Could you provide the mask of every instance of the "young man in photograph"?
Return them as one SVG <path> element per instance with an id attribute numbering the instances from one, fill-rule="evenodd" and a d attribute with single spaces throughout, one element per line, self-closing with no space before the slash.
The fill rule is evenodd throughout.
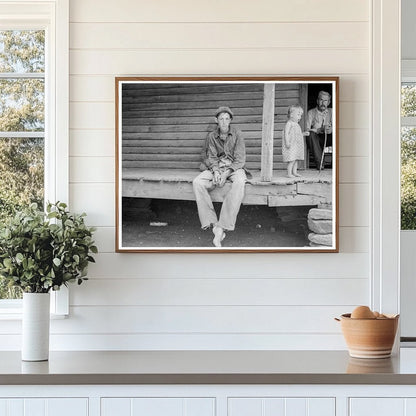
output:
<path id="1" fill-rule="evenodd" d="M 215 247 L 221 247 L 221 243 L 225 236 L 225 232 L 234 230 L 237 217 L 244 195 L 246 179 L 245 162 L 246 157 L 245 146 L 242 133 L 231 125 L 233 113 L 229 107 L 223 106 L 216 109 L 215 116 L 217 127 L 208 134 L 205 145 L 203 165 L 206 169 L 199 174 L 193 181 L 193 189 L 195 194 L 199 217 L 202 229 L 212 228 L 214 236 L 213 243 Z M 217 217 L 209 191 L 217 187 L 223 187 L 228 179 L 232 184 L 223 201 L 219 218 Z"/>

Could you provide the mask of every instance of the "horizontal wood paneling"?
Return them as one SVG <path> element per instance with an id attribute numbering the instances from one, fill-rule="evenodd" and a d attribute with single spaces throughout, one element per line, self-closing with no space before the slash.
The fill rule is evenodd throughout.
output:
<path id="1" fill-rule="evenodd" d="M 339 108 L 339 127 L 343 129 L 353 128 L 358 129 L 368 129 L 370 125 L 369 116 L 369 107 L 368 103 L 364 102 L 341 102 Z"/>
<path id="2" fill-rule="evenodd" d="M 71 156 L 91 156 L 96 157 L 101 156 L 106 157 L 115 156 L 115 133 L 113 129 L 70 129 L 70 152 Z M 365 157 L 369 155 L 370 142 L 367 129 L 361 129 L 348 128 L 339 130 L 339 153 L 341 157 Z M 250 140 L 251 135 L 249 131 L 245 133 L 246 143 Z M 197 140 L 199 145 L 199 140 L 203 140 L 203 138 Z M 275 134 L 279 135 L 280 131 Z"/>
<path id="3" fill-rule="evenodd" d="M 298 47 L 325 48 L 368 48 L 368 38 L 361 35 L 367 29 L 367 22 L 293 23 L 208 23 L 204 24 L 183 22 L 170 24 L 156 23 L 150 25 L 145 23 L 105 23 L 101 24 L 89 23 L 71 23 L 70 28 L 71 32 L 70 49 L 130 49 L 207 48 L 226 49 L 245 48 L 294 48 Z"/>
<path id="4" fill-rule="evenodd" d="M 153 333 L 141 334 L 132 333 L 124 334 L 76 334 L 72 333 L 66 334 L 51 334 L 50 341 L 51 350 L 77 351 L 84 350 L 168 350 L 237 350 L 243 348 L 249 350 L 297 350 L 301 349 L 318 350 L 328 349 L 335 350 L 346 350 L 346 345 L 342 333 L 293 333 L 289 334 L 283 333 L 262 333 L 228 334 L 210 333 L 206 334 L 196 333 L 174 334 L 157 334 Z M 0 351 L 18 350 L 21 348 L 21 333 L 0 335 Z"/>
<path id="5" fill-rule="evenodd" d="M 129 83 L 121 85 L 122 95 L 122 135 L 123 139 L 122 154 L 123 166 L 137 168 L 147 167 L 185 169 L 199 169 L 207 131 L 213 131 L 215 127 L 213 113 L 221 105 L 226 104 L 234 110 L 233 125 L 244 131 L 257 140 L 249 140 L 246 152 L 246 168 L 253 170 L 260 170 L 264 83 L 217 83 L 182 83 L 153 84 L 145 83 Z M 274 169 L 286 169 L 282 162 L 281 141 L 277 140 L 287 119 L 287 109 L 289 105 L 297 104 L 300 99 L 300 86 L 297 82 L 276 84 L 275 105 L 275 124 L 276 134 L 274 164 Z M 200 143 L 195 143 L 196 138 L 200 139 Z M 187 142 L 192 137 L 192 143 Z"/>
<path id="6" fill-rule="evenodd" d="M 347 74 L 341 76 L 339 83 L 339 97 L 340 101 L 352 101 L 369 102 L 369 94 L 370 88 L 368 75 L 365 74 L 361 75 Z"/>
<path id="7" fill-rule="evenodd" d="M 370 227 L 344 227 L 340 227 L 339 234 L 340 242 L 339 240 L 340 248 L 340 252 L 347 253 L 369 253 L 370 249 Z"/>
<path id="8" fill-rule="evenodd" d="M 70 101 L 91 101 L 96 102 L 109 101 L 114 103 L 115 97 L 115 90 L 114 86 L 115 80 L 115 75 L 100 75 L 95 74 L 91 75 L 70 75 Z M 364 74 L 362 75 L 346 74 L 341 77 L 339 85 L 340 89 L 339 94 L 340 101 L 355 101 L 368 102 L 368 97 L 369 87 L 368 76 Z"/>
<path id="9" fill-rule="evenodd" d="M 369 217 L 369 204 L 370 188 L 368 184 L 341 184 L 339 187 L 339 224 L 342 226 L 370 226 Z"/>
<path id="10" fill-rule="evenodd" d="M 114 104 L 105 102 L 94 103 L 88 102 L 79 102 L 70 104 L 71 117 L 69 126 L 73 129 L 114 129 L 115 111 Z M 368 117 L 369 111 L 368 103 L 358 102 L 340 102 L 340 129 L 369 129 L 369 121 Z M 253 130 L 249 125 L 244 125 L 247 130 Z M 203 124 L 208 132 L 209 130 L 205 121 Z M 188 127 L 191 131 L 195 131 L 195 128 L 192 130 L 192 124 Z M 283 114 L 280 123 L 284 123 Z M 366 135 L 367 140 L 364 141 L 363 146 L 368 139 Z M 159 130 L 164 131 L 161 127 Z M 135 130 L 140 130 L 136 127 Z M 283 125 L 277 128 L 281 128 Z M 243 131 L 244 129 L 241 125 Z"/>
<path id="11" fill-rule="evenodd" d="M 96 231 L 94 233 L 94 241 L 95 241 L 99 251 L 99 253 L 115 253 L 115 226 L 110 227 L 96 227 Z"/>
<path id="12" fill-rule="evenodd" d="M 151 306 L 125 306 L 121 307 L 101 306 L 93 306 L 71 307 L 72 319 L 51 322 L 51 334 L 69 333 L 86 334 L 157 333 L 161 334 L 168 333 L 284 333 L 339 333 L 339 324 L 333 318 L 353 309 L 357 305 L 342 305 L 329 307 L 317 307 L 253 306 L 181 306 L 175 307 Z M 356 297 L 363 300 L 366 293 Z"/>
<path id="13" fill-rule="evenodd" d="M 340 334 L 340 325 L 333 318 L 350 311 L 358 304 L 319 306 L 173 306 L 134 306 L 126 305 L 121 307 L 111 306 L 91 306 L 87 305 L 70 307 L 70 319 L 51 321 L 51 335 L 64 334 L 84 335 L 93 334 L 153 334 L 161 336 L 165 334 L 231 334 L 264 334 L 295 333 L 312 335 L 315 333 Z M 21 323 L 5 322 L 0 328 L 0 335 L 21 335 Z M 359 301 L 365 296 L 366 292 L 354 298 Z M 362 280 L 354 280 L 359 289 L 363 285 L 357 285 Z"/>
<path id="14" fill-rule="evenodd" d="M 69 95 L 70 101 L 91 101 L 93 102 L 110 101 L 114 103 L 115 99 L 115 76 L 111 75 L 100 75 L 95 74 L 91 75 L 70 75 Z"/>
<path id="15" fill-rule="evenodd" d="M 183 305 L 214 306 L 228 305 L 233 306 L 243 305 L 258 306 L 294 306 L 298 305 L 307 306 L 356 304 L 366 303 L 367 287 L 367 279 L 339 279 L 334 276 L 332 279 L 296 279 L 291 277 L 286 279 L 232 279 L 216 278 L 170 279 L 169 277 L 160 279 L 144 279 L 137 275 L 137 279 L 123 279 L 119 277 L 117 283 L 112 279 L 97 279 L 91 278 L 84 287 L 73 288 L 70 304 L 79 306 L 86 305 L 116 306 L 121 305 L 179 306 Z M 316 287 L 320 288 L 319 292 L 312 297 L 310 295 Z M 174 298 L 170 295 L 175 292 Z"/>
<path id="16" fill-rule="evenodd" d="M 83 182 L 89 182 L 104 183 L 108 182 L 114 184 L 115 182 L 115 162 L 113 157 L 70 157 L 70 175 L 69 179 L 70 183 Z"/>
<path id="17" fill-rule="evenodd" d="M 182 152 L 187 153 L 200 153 L 207 136 L 207 132 L 165 132 L 162 139 L 158 139 L 162 136 L 158 133 L 127 133 L 123 134 L 123 150 L 127 153 L 137 147 L 141 148 L 143 152 L 158 148 L 155 145 L 155 139 L 162 146 L 169 147 L 172 152 L 181 152 L 180 148 L 183 148 Z M 246 150 L 249 153 L 252 149 L 261 147 L 261 138 L 258 131 L 245 131 L 244 134 Z M 281 141 L 282 131 L 274 131 L 275 136 L 274 149 L 275 154 L 281 153 Z"/>
<path id="18" fill-rule="evenodd" d="M 226 254 L 174 254 L 170 255 L 153 253 L 147 254 L 143 253 L 134 255 L 121 253 L 96 254 L 96 264 L 91 264 L 89 268 L 89 276 L 112 279 L 116 276 L 120 278 L 166 278 L 205 278 L 209 279 L 213 277 L 212 268 L 204 266 L 208 261 L 213 264 L 221 263 L 221 277 L 226 279 L 287 278 L 319 279 L 329 278 L 366 279 L 369 269 L 368 253 L 343 253 L 331 255 L 325 253 L 305 254 L 292 253 L 264 254 L 235 254 L 235 261 L 226 261 L 233 257 Z M 340 268 L 339 264 L 348 264 L 348 267 Z M 303 262 L 300 258 L 307 263 L 307 268 Z"/>
<path id="19" fill-rule="evenodd" d="M 278 3 L 274 0 L 263 0 L 259 2 L 246 2 L 242 3 L 237 0 L 231 0 L 226 3 L 216 0 L 208 3 L 200 2 L 196 8 L 195 3 L 190 0 L 178 0 L 173 3 L 169 0 L 162 0 L 152 3 L 142 0 L 133 3 L 129 0 L 120 0 L 114 4 L 107 3 L 107 7 L 98 7 L 94 0 L 70 0 L 70 22 L 147 22 L 151 23 L 160 22 L 278 22 L 341 21 L 369 21 L 369 5 L 361 0 L 351 0 L 345 1 L 321 0 L 311 3 L 306 0 L 293 0 L 289 3 Z"/>
<path id="20" fill-rule="evenodd" d="M 369 129 L 358 129 L 350 127 L 344 129 L 340 129 L 339 134 L 339 153 L 341 157 L 349 156 L 353 156 L 362 157 L 369 156 L 370 152 L 370 144 Z"/>
<path id="21" fill-rule="evenodd" d="M 345 349 L 345 342 L 334 317 L 352 310 L 356 304 L 369 304 L 370 230 L 370 88 L 370 2 L 361 0 L 319 0 L 315 2 L 270 0 L 260 2 L 201 2 L 197 7 L 187 0 L 150 2 L 122 0 L 116 3 L 104 0 L 99 8 L 94 0 L 71 0 L 70 5 L 70 181 L 70 202 L 72 210 L 88 212 L 87 223 L 98 227 L 95 237 L 100 251 L 89 271 L 90 280 L 72 289 L 70 318 L 52 322 L 51 347 L 60 349 Z M 339 191 L 340 254 L 286 253 L 264 254 L 114 254 L 115 196 L 114 171 L 115 143 L 115 99 L 114 76 L 181 75 L 317 75 L 340 76 L 339 149 L 340 186 Z M 20 348 L 20 322 L 0 326 L 0 349 Z M 160 144 L 169 147 L 169 141 L 189 140 L 188 153 L 193 154 L 205 137 L 192 137 L 193 131 L 179 133 L 173 129 Z M 127 138 L 133 146 L 149 145 L 159 133 L 143 133 L 137 144 L 134 128 Z M 256 149 L 259 132 L 247 125 L 246 139 L 249 148 Z M 143 118 L 157 118 L 151 103 L 146 103 Z M 210 114 L 196 111 L 206 128 Z M 279 141 L 283 118 L 275 130 Z M 246 115 L 257 116 L 248 104 Z M 280 155 L 280 146 L 277 142 L 276 155 Z M 134 112 L 138 110 L 132 105 L 128 110 Z"/>
<path id="22" fill-rule="evenodd" d="M 74 184 L 70 183 L 69 190 L 69 200 L 71 208 L 74 212 L 86 212 L 87 214 L 86 223 L 92 226 L 111 226 L 115 224 L 115 187 L 113 183 L 92 183 L 84 184 L 80 183 Z"/>
<path id="23" fill-rule="evenodd" d="M 368 183 L 370 171 L 369 166 L 369 161 L 368 157 L 341 157 L 339 160 L 339 179 L 340 183 Z"/>
<path id="24" fill-rule="evenodd" d="M 72 129 L 70 132 L 70 145 L 69 152 L 72 157 L 83 157 L 87 156 L 92 157 L 110 157 L 114 158 L 115 154 L 115 134 L 114 130 L 110 129 L 84 130 L 77 129 L 77 130 Z"/>
<path id="25" fill-rule="evenodd" d="M 83 129 L 111 129 L 114 133 L 115 123 L 115 109 L 113 104 L 100 102 L 96 103 L 70 103 L 70 128 Z"/>
<path id="26" fill-rule="evenodd" d="M 70 50 L 70 74 L 88 75 L 86 74 L 109 75 L 115 74 L 127 76 L 132 75 L 185 75 L 269 75 L 319 75 L 366 74 L 368 69 L 368 51 L 352 49 L 327 49 L 324 54 L 321 49 L 304 48 L 306 49 L 279 49 L 263 50 L 259 49 L 211 50 L 188 50 L 184 49 L 172 50 L 113 50 L 109 51 L 87 50 Z M 315 58 L 320 55 L 320 59 Z"/>
<path id="27" fill-rule="evenodd" d="M 108 157 L 84 156 L 82 157 L 70 157 L 70 183 L 76 183 L 106 182 L 115 183 L 115 162 L 113 157 Z M 369 183 L 368 157 L 340 157 L 340 183 Z M 182 161 L 186 161 L 188 153 L 192 161 L 196 161 L 195 174 L 197 176 L 200 155 L 203 143 L 201 142 L 199 147 L 185 148 L 186 147 L 174 148 L 168 151 L 168 147 L 161 150 L 157 148 L 148 152 L 155 154 L 146 156 L 146 148 L 141 150 L 143 157 L 136 156 L 134 160 L 139 160 L 145 158 L 148 160 L 155 158 L 159 151 L 169 153 L 169 159 L 176 160 L 175 156 L 178 152 L 182 153 L 177 157 Z M 274 152 L 275 155 L 274 160 L 276 162 L 281 161 L 281 147 L 275 147 Z M 259 162 L 259 156 L 250 156 L 250 147 L 247 147 L 247 161 L 255 160 Z M 163 154 L 156 159 L 163 159 Z M 125 160 L 131 160 L 126 156 Z M 128 155 L 129 150 L 125 151 Z"/>

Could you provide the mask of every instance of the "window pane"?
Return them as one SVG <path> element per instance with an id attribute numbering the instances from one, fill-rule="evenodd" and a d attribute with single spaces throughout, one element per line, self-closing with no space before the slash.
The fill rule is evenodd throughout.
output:
<path id="1" fill-rule="evenodd" d="M 44 102 L 45 96 L 44 89 L 44 80 L 38 79 L 0 79 L 0 131 L 44 131 Z"/>
<path id="2" fill-rule="evenodd" d="M 401 230 L 416 230 L 416 127 L 403 127 L 401 130 L 401 193 Z"/>
<path id="3" fill-rule="evenodd" d="M 45 126 L 45 83 L 44 79 L 45 63 L 45 31 L 0 31 L 0 74 L 20 74 L 13 78 L 9 76 L 0 78 L 0 132 L 44 132 Z M 42 207 L 44 198 L 44 138 L 10 138 L 2 137 L 0 133 L 0 223 L 15 212 L 33 201 Z M 0 278 L 0 299 L 10 299 L 21 298 L 21 291 L 17 288 L 7 286 L 4 280 Z M 33 77 L 32 73 L 40 73 L 41 77 Z"/>
<path id="4" fill-rule="evenodd" d="M 401 90 L 401 117 L 409 117 L 416 116 L 416 83 L 403 83 Z"/>
<path id="5" fill-rule="evenodd" d="M 43 73 L 45 70 L 45 31 L 22 31 L 0 30 L 0 72 L 35 73 Z"/>
<path id="6" fill-rule="evenodd" d="M 6 217 L 12 215 L 14 210 L 34 202 L 38 203 L 41 208 L 43 206 L 44 182 L 44 138 L 0 138 L 0 221 Z"/>
<path id="7" fill-rule="evenodd" d="M 0 138 L 0 221 L 4 221 L 8 217 L 12 216 L 14 211 L 35 201 L 41 207 L 43 206 L 44 192 L 44 142 L 43 138 Z M 22 294 L 20 289 L 13 287 L 8 287 L 2 278 L 0 278 L 0 299 L 16 299 L 21 298 Z"/>

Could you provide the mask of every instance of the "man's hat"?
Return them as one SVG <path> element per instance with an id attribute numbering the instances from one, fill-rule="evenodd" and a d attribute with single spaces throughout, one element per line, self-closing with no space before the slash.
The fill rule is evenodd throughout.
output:
<path id="1" fill-rule="evenodd" d="M 233 117 L 233 113 L 230 109 L 229 107 L 225 106 L 221 106 L 216 110 L 215 115 L 215 117 L 217 117 L 222 113 L 228 113 L 230 116 L 232 120 Z"/>

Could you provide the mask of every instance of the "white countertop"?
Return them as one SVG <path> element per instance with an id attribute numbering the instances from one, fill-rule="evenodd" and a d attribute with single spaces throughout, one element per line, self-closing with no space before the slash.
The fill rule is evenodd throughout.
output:
<path id="1" fill-rule="evenodd" d="M 416 384 L 416 348 L 402 348 L 399 354 L 387 359 L 357 359 L 349 357 L 348 351 L 87 351 L 51 352 L 49 362 L 22 362 L 20 352 L 0 352 L 0 384 L 130 384 Z"/>

